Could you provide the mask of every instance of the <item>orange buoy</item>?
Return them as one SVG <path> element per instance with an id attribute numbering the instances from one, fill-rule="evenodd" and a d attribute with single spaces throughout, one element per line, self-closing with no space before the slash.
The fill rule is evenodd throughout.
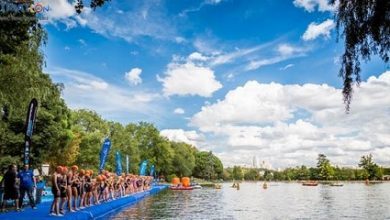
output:
<path id="1" fill-rule="evenodd" d="M 190 185 L 190 178 L 188 177 L 182 177 L 181 180 L 182 185 L 185 187 L 189 187 Z"/>
<path id="2" fill-rule="evenodd" d="M 176 185 L 180 184 L 180 179 L 176 177 L 175 176 L 172 180 L 172 185 Z"/>

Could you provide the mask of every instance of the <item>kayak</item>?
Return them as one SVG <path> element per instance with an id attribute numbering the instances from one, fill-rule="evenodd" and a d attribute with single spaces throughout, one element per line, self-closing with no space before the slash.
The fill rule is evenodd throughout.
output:
<path id="1" fill-rule="evenodd" d="M 170 189 L 173 190 L 192 190 L 195 188 L 193 187 L 176 186 L 171 186 Z"/>
<path id="2" fill-rule="evenodd" d="M 317 186 L 318 184 L 319 183 L 314 181 L 312 182 L 303 182 L 302 185 L 305 186 Z"/>
<path id="3" fill-rule="evenodd" d="M 331 183 L 330 186 L 341 187 L 344 185 L 341 183 Z"/>

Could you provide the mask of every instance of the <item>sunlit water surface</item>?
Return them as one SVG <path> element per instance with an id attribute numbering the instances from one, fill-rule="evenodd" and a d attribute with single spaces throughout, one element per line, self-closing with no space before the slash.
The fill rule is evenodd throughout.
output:
<path id="1" fill-rule="evenodd" d="M 230 187 L 231 183 L 224 183 L 222 189 L 204 188 L 200 190 L 186 191 L 175 191 L 167 190 L 157 195 L 149 197 L 135 205 L 124 209 L 114 215 L 108 216 L 107 219 L 224 219 L 368 219 L 372 220 L 379 219 L 390 219 L 390 183 L 384 183 L 367 186 L 362 183 L 345 183 L 343 187 L 333 187 L 325 185 L 314 187 L 303 186 L 297 183 L 269 183 L 269 189 L 262 189 L 262 183 L 242 183 L 239 190 Z"/>

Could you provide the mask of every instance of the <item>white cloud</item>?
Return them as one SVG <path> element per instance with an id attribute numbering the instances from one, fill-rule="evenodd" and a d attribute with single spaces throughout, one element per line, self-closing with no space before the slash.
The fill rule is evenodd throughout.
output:
<path id="1" fill-rule="evenodd" d="M 204 139 L 203 135 L 200 134 L 193 130 L 189 131 L 186 131 L 182 129 L 165 129 L 160 131 L 160 134 L 165 137 L 172 141 L 181 142 L 183 142 L 194 146 L 199 147 L 201 146 Z"/>
<path id="2" fill-rule="evenodd" d="M 202 55 L 202 54 L 198 52 L 193 52 L 195 53 L 190 54 L 188 58 L 189 60 L 194 61 L 205 61 L 209 59 L 208 57 Z"/>
<path id="3" fill-rule="evenodd" d="M 133 7 L 129 10 L 124 10 L 120 8 L 120 4 L 110 3 L 110 7 L 99 8 L 99 10 L 94 11 L 88 7 L 84 7 L 83 11 L 80 15 L 75 12 L 74 3 L 71 3 L 67 0 L 42 0 L 51 8 L 47 14 L 48 20 L 41 20 L 44 24 L 48 23 L 56 25 L 58 23 L 62 23 L 66 25 L 68 29 L 73 28 L 79 25 L 88 27 L 96 33 L 100 34 L 106 37 L 118 37 L 132 43 L 143 37 L 149 37 L 161 40 L 172 41 L 180 43 L 185 39 L 177 36 L 174 23 L 169 16 L 166 15 L 166 11 L 158 0 L 150 1 L 141 1 L 141 0 L 132 2 Z"/>
<path id="4" fill-rule="evenodd" d="M 264 66 L 269 65 L 275 64 L 280 62 L 294 58 L 299 57 L 305 56 L 307 51 L 309 50 L 308 48 L 292 46 L 293 45 L 282 43 L 284 44 L 280 44 L 276 47 L 276 51 L 277 53 L 273 57 L 257 59 L 253 60 L 248 63 L 244 69 L 247 71 L 254 70 Z"/>
<path id="5" fill-rule="evenodd" d="M 72 16 L 76 14 L 74 6 L 67 0 L 41 0 L 43 1 L 39 1 L 45 6 L 48 6 L 50 9 L 46 12 L 45 17 L 46 16 L 51 19 L 64 19 Z"/>
<path id="6" fill-rule="evenodd" d="M 205 0 L 201 2 L 198 6 L 190 8 L 183 10 L 180 14 L 179 12 L 179 16 L 185 16 L 188 14 L 186 13 L 191 13 L 199 11 L 205 6 L 210 5 L 216 5 L 220 4 L 220 3 L 225 0 Z"/>
<path id="7" fill-rule="evenodd" d="M 55 68 L 48 71 L 56 82 L 64 83 L 65 87 L 63 92 L 63 96 L 69 107 L 76 109 L 85 108 L 94 110 L 103 115 L 105 118 L 113 120 L 127 120 L 128 122 L 132 120 L 141 120 L 150 119 L 151 116 L 156 117 L 160 117 L 162 111 L 157 102 L 160 98 L 159 94 L 142 91 L 129 91 L 128 88 L 123 88 L 109 83 L 104 80 L 89 73 L 62 68 Z"/>
<path id="8" fill-rule="evenodd" d="M 327 11 L 334 11 L 336 7 L 337 3 L 334 5 L 329 4 L 329 0 L 294 0 L 293 4 L 297 7 L 299 7 L 303 8 L 307 11 L 309 12 L 313 12 L 317 9 L 322 12 Z"/>
<path id="9" fill-rule="evenodd" d="M 304 164 L 314 166 L 318 153 L 326 153 L 333 163 L 341 165 L 356 165 L 362 155 L 371 153 L 384 165 L 390 165 L 390 161 L 381 155 L 390 155 L 390 123 L 390 100 L 388 96 L 390 89 L 390 70 L 377 77 L 371 77 L 366 81 L 361 83 L 360 87 L 355 89 L 351 112 L 346 115 L 342 97 L 341 90 L 324 84 L 284 85 L 276 83 L 270 83 L 266 84 L 255 81 L 249 81 L 244 85 L 228 92 L 224 99 L 205 106 L 191 118 L 190 125 L 196 127 L 202 132 L 208 133 L 208 147 L 222 157 L 225 165 L 231 165 L 244 162 L 257 154 L 260 159 L 268 161 L 276 167 L 294 166 Z M 217 147 L 212 147 L 214 141 L 218 141 Z M 235 155 L 241 155 L 237 159 Z"/>
<path id="10" fill-rule="evenodd" d="M 174 114 L 184 114 L 185 112 L 185 110 L 181 108 L 177 108 L 175 109 L 174 110 Z"/>
<path id="11" fill-rule="evenodd" d="M 191 60 L 195 59 L 193 54 L 192 59 L 188 59 L 183 64 L 181 57 L 174 57 L 173 61 L 167 66 L 167 70 L 162 78 L 158 76 L 158 80 L 163 84 L 163 91 L 165 96 L 179 95 L 180 96 L 193 95 L 197 95 L 205 97 L 211 97 L 214 92 L 222 88 L 222 84 L 215 79 L 214 71 L 208 67 L 204 66 L 200 63 L 195 63 Z M 204 56 L 199 55 L 194 56 L 198 59 Z"/>
<path id="12" fill-rule="evenodd" d="M 133 85 L 137 85 L 142 83 L 142 78 L 140 76 L 142 72 L 142 69 L 138 68 L 134 68 L 132 69 L 128 72 L 125 73 L 125 78 L 129 83 Z"/>
<path id="13" fill-rule="evenodd" d="M 314 22 L 310 23 L 307 29 L 304 34 L 303 33 L 302 39 L 306 41 L 313 40 L 321 36 L 322 36 L 325 38 L 329 38 L 330 36 L 330 32 L 335 26 L 335 24 L 333 20 L 332 19 L 328 19 L 321 23 L 318 23 L 320 24 Z"/>
<path id="14" fill-rule="evenodd" d="M 290 68 L 294 66 L 294 64 L 290 64 L 292 63 L 288 64 L 280 68 L 280 70 L 285 70 Z"/>

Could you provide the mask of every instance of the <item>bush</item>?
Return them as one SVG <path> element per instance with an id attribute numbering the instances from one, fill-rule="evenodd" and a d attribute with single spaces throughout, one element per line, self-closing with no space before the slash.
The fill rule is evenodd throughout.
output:
<path id="1" fill-rule="evenodd" d="M 167 182 L 172 182 L 172 179 L 178 176 L 174 175 L 176 174 L 171 174 L 166 177 Z"/>
<path id="2" fill-rule="evenodd" d="M 18 165 L 18 162 L 20 162 L 20 158 L 16 157 L 12 157 L 8 155 L 9 156 L 4 156 L 0 158 L 0 172 L 7 170 L 9 165 L 13 164 Z"/>

